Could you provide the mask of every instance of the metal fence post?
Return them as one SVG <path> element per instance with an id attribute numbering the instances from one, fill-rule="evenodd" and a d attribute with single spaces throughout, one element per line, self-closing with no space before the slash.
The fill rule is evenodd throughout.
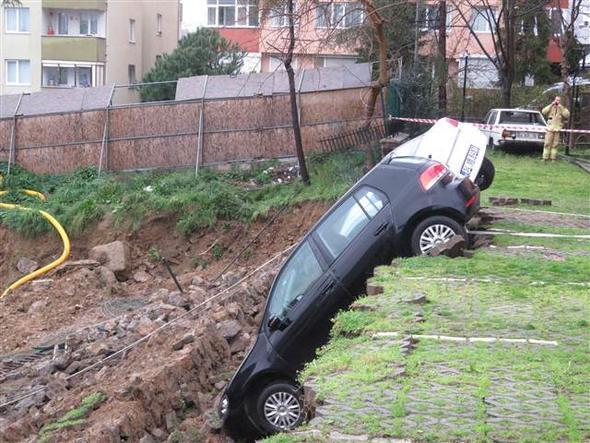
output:
<path id="1" fill-rule="evenodd" d="M 10 148 L 9 151 L 7 171 L 7 175 L 10 175 L 11 169 L 11 165 L 12 163 L 16 164 L 16 153 L 17 131 L 17 124 L 18 112 L 24 95 L 30 95 L 27 93 L 21 93 L 18 100 L 14 113 L 13 118 L 13 124 L 11 130 Z"/>
<path id="2" fill-rule="evenodd" d="M 204 110 L 206 93 L 207 89 L 207 85 L 209 78 L 208 74 L 205 78 L 201 100 L 201 105 L 199 117 L 199 125 L 197 143 L 197 151 L 195 165 L 195 176 L 198 176 L 199 167 L 202 161 L 203 150 L 204 140 Z"/>
<path id="3" fill-rule="evenodd" d="M 114 92 L 115 86 L 113 84 L 107 105 L 105 109 L 105 122 L 103 130 L 103 136 L 101 145 L 101 149 L 99 158 L 98 175 L 100 176 L 102 171 L 103 157 L 105 160 L 106 170 L 108 170 L 108 153 L 109 133 L 110 107 Z"/>

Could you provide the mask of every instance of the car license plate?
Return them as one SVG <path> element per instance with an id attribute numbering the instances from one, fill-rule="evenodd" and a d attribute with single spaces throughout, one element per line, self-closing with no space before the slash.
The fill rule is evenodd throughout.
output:
<path id="1" fill-rule="evenodd" d="M 461 170 L 461 175 L 466 176 L 466 177 L 470 176 L 473 169 L 480 150 L 477 146 L 471 145 L 469 149 Z"/>

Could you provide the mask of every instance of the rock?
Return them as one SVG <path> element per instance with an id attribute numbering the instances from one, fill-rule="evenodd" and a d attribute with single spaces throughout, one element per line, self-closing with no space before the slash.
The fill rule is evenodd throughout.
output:
<path id="1" fill-rule="evenodd" d="M 208 286 L 205 280 L 201 277 L 197 275 L 198 276 L 193 276 L 192 280 L 191 281 L 191 285 L 202 287 Z"/>
<path id="2" fill-rule="evenodd" d="M 456 235 L 444 243 L 440 243 L 432 248 L 428 253 L 429 256 L 436 257 L 441 255 L 445 255 L 451 258 L 459 257 L 463 255 L 463 251 L 465 247 L 465 239 L 460 235 Z"/>
<path id="3" fill-rule="evenodd" d="M 372 283 L 367 283 L 366 289 L 367 295 L 371 295 L 369 296 L 381 294 L 384 292 L 384 288 L 382 286 Z"/>
<path id="4" fill-rule="evenodd" d="M 427 299 L 425 295 L 420 293 L 415 293 L 417 294 L 414 294 L 410 297 L 402 299 L 403 304 L 404 303 L 413 304 L 419 304 L 421 305 L 427 303 Z"/>
<path id="5" fill-rule="evenodd" d="M 160 440 L 164 439 L 164 438 L 166 434 L 163 430 L 159 428 L 156 428 L 152 430 L 151 433 L 155 439 Z"/>
<path id="6" fill-rule="evenodd" d="M 174 291 L 168 295 L 167 299 L 167 303 L 174 306 L 180 307 L 184 309 L 190 309 L 191 305 L 191 301 L 188 296 L 178 291 Z"/>
<path id="7" fill-rule="evenodd" d="M 74 360 L 69 366 L 68 365 L 64 372 L 69 375 L 71 375 L 79 371 L 84 368 L 84 364 L 78 360 Z"/>
<path id="8" fill-rule="evenodd" d="M 243 351 L 248 347 L 249 343 L 249 339 L 248 339 L 243 336 L 241 336 L 232 341 L 232 342 L 230 346 L 230 350 L 231 354 L 235 354 L 239 352 Z"/>
<path id="9" fill-rule="evenodd" d="M 187 334 L 181 339 L 175 343 L 174 344 L 172 348 L 175 351 L 181 350 L 184 346 L 195 341 L 195 337 L 193 332 Z"/>
<path id="10" fill-rule="evenodd" d="M 54 281 L 53 279 L 47 278 L 45 279 L 40 279 L 34 280 L 30 282 L 31 287 L 36 291 L 41 290 L 46 290 L 50 289 Z"/>
<path id="11" fill-rule="evenodd" d="M 39 264 L 35 261 L 26 257 L 21 257 L 18 261 L 16 267 L 18 271 L 22 274 L 29 274 L 33 272 L 39 268 Z"/>
<path id="12" fill-rule="evenodd" d="M 227 286 L 231 286 L 235 284 L 241 280 L 243 273 L 227 271 L 229 272 L 224 273 L 221 279 Z"/>
<path id="13" fill-rule="evenodd" d="M 214 385 L 217 390 L 222 390 L 226 385 L 226 383 L 224 381 L 220 381 L 214 384 Z"/>
<path id="14" fill-rule="evenodd" d="M 241 324 L 236 320 L 227 320 L 218 324 L 217 327 L 220 333 L 225 339 L 229 341 L 236 337 L 242 329 Z"/>
<path id="15" fill-rule="evenodd" d="M 145 318 L 141 318 L 137 325 L 136 330 L 140 335 L 144 336 L 149 334 L 155 330 L 158 326 L 158 324 L 144 317 Z"/>
<path id="16" fill-rule="evenodd" d="M 156 301 L 166 302 L 170 293 L 169 289 L 161 288 L 156 291 L 150 295 L 149 299 L 151 300 L 149 301 Z"/>
<path id="17" fill-rule="evenodd" d="M 149 434 L 146 433 L 139 441 L 139 443 L 156 443 L 156 442 L 153 437 Z"/>
<path id="18" fill-rule="evenodd" d="M 139 283 L 143 283 L 148 281 L 152 279 L 151 275 L 144 271 L 138 271 L 134 273 L 132 277 L 135 282 Z"/>
<path id="19" fill-rule="evenodd" d="M 129 265 L 129 248 L 123 241 L 116 241 L 111 243 L 97 246 L 91 249 L 89 253 L 89 258 L 99 262 L 113 272 L 122 272 L 127 270 Z"/>
<path id="20" fill-rule="evenodd" d="M 42 405 L 45 401 L 45 389 L 39 389 L 38 391 L 31 395 L 21 400 L 14 406 L 17 411 L 25 412 L 30 408 L 34 406 L 38 407 Z"/>
<path id="21" fill-rule="evenodd" d="M 91 344 L 86 348 L 86 349 L 88 353 L 92 356 L 98 357 L 99 356 L 105 356 L 109 355 L 113 352 L 112 351 L 109 345 L 103 342 L 95 342 Z"/>
<path id="22" fill-rule="evenodd" d="M 104 266 L 99 266 L 95 271 L 97 275 L 99 282 L 103 285 L 107 287 L 111 287 L 117 284 L 118 281 L 113 271 Z"/>
<path id="23" fill-rule="evenodd" d="M 171 411 L 165 415 L 165 421 L 166 429 L 170 432 L 171 432 L 177 427 L 178 423 L 178 419 L 175 412 Z"/>
<path id="24" fill-rule="evenodd" d="M 47 300 L 40 300 L 33 302 L 29 308 L 28 311 L 29 314 L 37 313 L 42 311 L 46 308 L 47 304 Z"/>
<path id="25" fill-rule="evenodd" d="M 331 442 L 343 442 L 348 441 L 355 442 L 359 441 L 362 442 L 369 441 L 369 437 L 366 435 L 349 435 L 340 433 L 336 431 L 332 431 L 329 436 Z"/>

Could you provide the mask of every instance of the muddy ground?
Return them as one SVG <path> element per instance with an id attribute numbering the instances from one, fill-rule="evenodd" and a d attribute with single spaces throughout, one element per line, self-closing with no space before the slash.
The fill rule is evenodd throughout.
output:
<path id="1" fill-rule="evenodd" d="M 225 441 L 207 422 L 207 412 L 213 407 L 215 399 L 253 342 L 264 301 L 280 260 L 240 284 L 230 292 L 210 302 L 205 302 L 233 285 L 255 268 L 295 243 L 324 212 L 328 205 L 323 203 L 307 203 L 287 210 L 273 223 L 219 281 L 211 283 L 226 266 L 269 221 L 261 220 L 247 226 L 237 222 L 222 222 L 214 229 L 202 230 L 187 238 L 177 232 L 171 219 L 154 218 L 138 231 L 113 230 L 106 220 L 82 238 L 74 239 L 70 265 L 16 291 L 0 301 L 0 441 L 34 441 L 39 436 L 47 441 L 179 441 Z M 27 241 L 0 227 L 0 286 L 4 288 L 20 275 L 15 265 L 23 256 L 45 264 L 60 253 L 60 244 L 50 235 Z M 91 247 L 121 239 L 130 246 L 129 262 L 126 270 L 115 275 L 98 264 L 87 260 Z M 106 401 L 83 422 L 52 432 L 43 432 L 44 426 L 55 422 L 84 398 L 97 392 L 106 394 Z M 167 257 L 185 293 L 180 293 L 157 256 Z M 116 353 L 142 339 L 146 341 L 122 353 Z M 154 333 L 171 319 L 177 322 Z M 105 365 L 99 362 L 112 355 Z"/>

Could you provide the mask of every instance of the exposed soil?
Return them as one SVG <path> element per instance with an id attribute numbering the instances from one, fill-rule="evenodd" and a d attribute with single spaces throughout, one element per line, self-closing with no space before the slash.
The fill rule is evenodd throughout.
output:
<path id="1" fill-rule="evenodd" d="M 504 220 L 529 224 L 534 225 L 550 225 L 558 227 L 566 227 L 588 229 L 590 228 L 590 218 L 582 216 L 571 216 L 548 212 L 526 211 L 525 210 L 519 211 L 508 208 L 492 208 L 488 207 L 481 210 L 486 214 L 491 216 L 498 220 Z"/>
<path id="2" fill-rule="evenodd" d="M 171 219 L 155 218 L 130 235 L 122 229 L 112 229 L 107 219 L 82 238 L 74 238 L 70 262 L 87 259 L 89 250 L 97 245 L 123 239 L 130 247 L 130 266 L 114 280 L 102 267 L 87 263 L 53 272 L 39 281 L 24 286 L 0 301 L 0 398 L 1 411 L 0 441 L 33 441 L 45 424 L 55 421 L 87 395 L 100 391 L 107 395 L 107 400 L 88 416 L 83 424 L 44 435 L 51 441 L 73 441 L 80 437 L 85 441 L 138 441 L 143 437 L 148 441 L 166 441 L 174 434 L 177 441 L 224 440 L 205 425 L 207 412 L 253 341 L 266 294 L 279 262 L 238 286 L 232 297 L 207 304 L 206 315 L 186 315 L 187 311 L 236 282 L 247 273 L 296 242 L 325 211 L 328 205 L 324 203 L 306 203 L 287 210 L 272 224 L 219 282 L 211 282 L 266 224 L 269 220 L 260 220 L 248 226 L 235 222 L 219 223 L 215 229 L 202 230 L 187 238 L 178 233 Z M 61 252 L 58 240 L 50 235 L 34 240 L 25 240 L 0 226 L 0 283 L 2 288 L 22 275 L 14 269 L 18 259 L 24 256 L 45 264 Z M 125 353 L 80 375 L 75 374 L 143 337 L 149 339 Z M 180 293 L 162 264 L 154 260 L 156 253 L 168 259 L 186 293 Z M 179 317 L 176 323 L 151 336 L 155 329 Z M 42 391 L 18 401 L 11 401 L 36 389 Z"/>

